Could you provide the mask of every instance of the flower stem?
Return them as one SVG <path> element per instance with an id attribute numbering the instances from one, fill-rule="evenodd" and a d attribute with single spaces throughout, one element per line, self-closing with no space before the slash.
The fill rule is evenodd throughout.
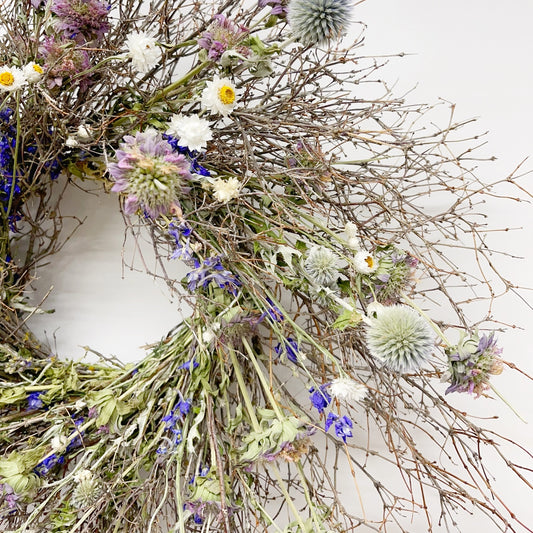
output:
<path id="1" fill-rule="evenodd" d="M 158 92 L 150 99 L 146 105 L 146 108 L 149 109 L 157 102 L 165 97 L 169 95 L 174 91 L 181 86 L 185 84 L 192 78 L 196 75 L 200 73 L 205 67 L 211 63 L 211 61 L 204 61 L 198 65 L 181 78 L 166 87 L 165 87 Z"/>

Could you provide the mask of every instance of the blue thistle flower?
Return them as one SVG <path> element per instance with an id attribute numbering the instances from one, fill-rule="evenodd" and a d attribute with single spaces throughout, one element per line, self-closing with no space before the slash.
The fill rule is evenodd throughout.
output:
<path id="1" fill-rule="evenodd" d="M 396 305 L 385 307 L 371 320 L 371 324 L 367 331 L 367 342 L 370 353 L 385 366 L 394 371 L 402 373 L 417 370 L 428 357 L 432 351 L 434 343 L 432 333 L 426 321 L 413 309 L 404 305 Z"/>
<path id="2" fill-rule="evenodd" d="M 290 0 L 288 7 L 288 20 L 293 33 L 303 45 L 320 45 L 325 43 L 331 39 L 336 39 L 340 38 L 351 21 L 351 12 L 353 5 L 350 0 Z"/>

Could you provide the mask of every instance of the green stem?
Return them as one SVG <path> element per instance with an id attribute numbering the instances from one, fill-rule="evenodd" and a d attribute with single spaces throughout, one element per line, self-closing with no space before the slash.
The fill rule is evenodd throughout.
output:
<path id="1" fill-rule="evenodd" d="M 447 347 L 451 347 L 452 344 L 443 333 L 442 331 L 426 313 L 405 294 L 406 293 L 401 292 L 400 294 L 407 304 L 418 312 L 422 317 L 426 319 L 426 320 L 435 332 L 442 340 Z"/>
<path id="2" fill-rule="evenodd" d="M 492 390 L 509 408 L 521 421 L 527 424 L 528 423 L 502 395 L 493 385 L 493 384 L 489 382 L 488 384 Z"/>
<path id="3" fill-rule="evenodd" d="M 270 385 L 267 381 L 261 369 L 253 351 L 246 338 L 243 337 L 242 340 L 244 346 L 252 363 L 260 380 L 264 390 L 269 399 L 272 406 L 274 410 L 280 421 L 283 421 L 285 417 L 281 411 L 276 400 L 273 395 Z"/>
<path id="4" fill-rule="evenodd" d="M 151 98 L 146 105 L 147 108 L 149 108 L 157 102 L 173 92 L 179 87 L 186 84 L 189 80 L 202 71 L 205 67 L 211 63 L 211 61 L 204 61 L 198 65 L 181 78 L 166 87 L 162 89 Z"/>
<path id="5" fill-rule="evenodd" d="M 306 477 L 305 476 L 302 465 L 299 460 L 296 464 L 300 478 L 302 482 L 302 489 L 303 487 L 305 497 L 312 515 L 313 522 L 315 523 L 316 531 L 317 533 L 323 529 L 321 522 L 315 511 L 315 507 L 311 498 Z"/>
<path id="6" fill-rule="evenodd" d="M 230 356 L 235 374 L 245 403 L 246 408 L 255 431 L 259 433 L 261 429 L 260 425 L 256 416 L 254 408 L 248 393 L 240 367 L 235 352 L 232 347 L 229 347 Z"/>

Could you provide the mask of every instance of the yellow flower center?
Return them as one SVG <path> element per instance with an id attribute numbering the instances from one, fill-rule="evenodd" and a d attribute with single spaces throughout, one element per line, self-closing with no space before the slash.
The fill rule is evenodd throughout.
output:
<path id="1" fill-rule="evenodd" d="M 36 64 L 33 64 L 33 68 L 37 73 L 42 74 L 43 74 L 43 70 L 40 65 Z"/>
<path id="2" fill-rule="evenodd" d="M 221 102 L 226 105 L 232 104 L 235 100 L 235 92 L 233 88 L 229 86 L 225 85 L 219 89 L 219 97 Z"/>
<path id="3" fill-rule="evenodd" d="M 367 264 L 369 268 L 373 268 L 374 264 L 374 260 L 373 260 L 372 256 L 367 256 L 365 259 L 365 261 Z"/>
<path id="4" fill-rule="evenodd" d="M 0 84 L 5 86 L 9 86 L 13 85 L 14 81 L 14 77 L 12 73 L 8 72 L 4 72 L 0 73 Z"/>

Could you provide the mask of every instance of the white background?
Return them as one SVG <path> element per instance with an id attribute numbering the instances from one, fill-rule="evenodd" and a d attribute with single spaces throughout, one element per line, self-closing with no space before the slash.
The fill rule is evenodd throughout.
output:
<path id="1" fill-rule="evenodd" d="M 357 7 L 356 17 L 367 25 L 364 55 L 392 55 L 402 52 L 409 54 L 402 58 L 391 58 L 381 76 L 395 86 L 394 93 L 399 96 L 417 85 L 407 98 L 413 102 L 433 103 L 440 98 L 456 104 L 456 119 L 478 117 L 477 132 L 488 132 L 481 154 L 497 157 L 498 161 L 481 165 L 477 174 L 488 182 L 506 176 L 533 151 L 532 67 L 533 45 L 531 26 L 533 19 L 533 2 L 524 0 L 506 2 L 491 0 L 448 0 L 444 3 L 425 0 L 369 0 Z M 52 342 L 59 356 L 77 358 L 84 354 L 83 344 L 106 354 L 114 354 L 124 361 L 138 360 L 144 355 L 139 346 L 156 341 L 181 319 L 178 301 L 170 301 L 166 287 L 144 274 L 122 269 L 124 227 L 116 197 L 89 196 L 72 190 L 64 211 L 88 218 L 72 240 L 51 260 L 51 264 L 38 271 L 37 293 L 42 294 L 53 284 L 54 288 L 44 307 L 56 308 L 56 314 L 35 317 L 31 322 L 34 332 Z M 533 264 L 533 208 L 529 205 L 508 201 L 499 203 L 490 211 L 492 227 L 523 227 L 519 230 L 492 235 L 497 247 L 523 259 L 498 258 L 506 276 L 522 286 L 533 286 L 531 271 Z M 522 424 L 501 401 L 469 399 L 463 406 L 486 416 L 499 415 L 504 418 L 494 423 L 495 428 L 533 449 L 532 385 L 516 373 L 507 370 L 493 381 L 499 390 L 530 424 Z M 506 358 L 532 374 L 533 312 L 516 297 L 505 297 L 496 303 L 493 314 L 503 322 L 518 326 L 498 335 Z M 521 518 L 533 528 L 532 496 L 515 484 L 503 485 L 502 490 L 521 511 Z M 463 518 L 458 521 L 462 532 L 495 531 L 488 522 Z M 527 176 L 519 182 L 533 192 L 533 176 Z M 531 290 L 520 292 L 526 300 L 533 301 Z M 533 168 L 533 161 L 525 161 L 523 171 Z M 130 257 L 138 252 L 127 246 L 125 254 Z M 413 533 L 428 529 L 413 525 Z"/>

